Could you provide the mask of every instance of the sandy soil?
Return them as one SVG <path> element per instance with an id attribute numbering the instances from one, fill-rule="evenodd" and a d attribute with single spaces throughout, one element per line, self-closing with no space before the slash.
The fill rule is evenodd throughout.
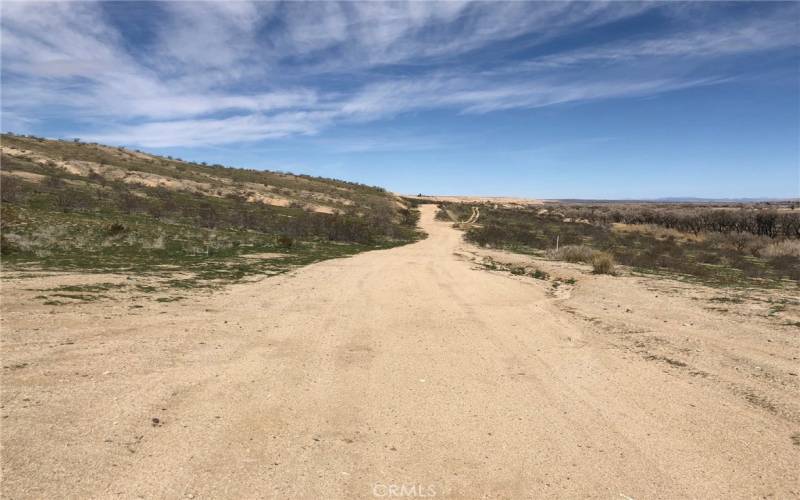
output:
<path id="1" fill-rule="evenodd" d="M 712 301 L 718 292 L 663 279 L 593 276 L 580 266 L 551 263 L 548 272 L 577 283 L 561 285 L 478 268 L 486 253 L 461 243 L 461 234 L 446 223 L 433 221 L 434 207 L 425 206 L 421 223 L 430 238 L 413 245 L 315 264 L 292 273 L 173 303 L 150 302 L 133 310 L 121 299 L 71 306 L 44 306 L 30 299 L 34 287 L 61 282 L 59 277 L 7 279 L 3 289 L 2 493 L 5 498 L 119 497 L 128 498 L 373 498 L 398 493 L 457 498 L 527 498 L 558 497 L 647 498 L 795 497 L 800 495 L 800 395 L 798 377 L 800 334 L 755 299 L 736 303 Z M 527 259 L 495 252 L 497 259 Z"/>

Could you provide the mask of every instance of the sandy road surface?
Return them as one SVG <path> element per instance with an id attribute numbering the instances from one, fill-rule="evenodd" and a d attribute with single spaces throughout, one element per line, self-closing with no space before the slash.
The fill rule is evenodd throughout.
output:
<path id="1" fill-rule="evenodd" d="M 554 297 L 536 280 L 515 278 L 481 270 L 461 256 L 461 233 L 433 219 L 433 207 L 427 206 L 421 221 L 430 238 L 409 246 L 316 264 L 289 275 L 236 286 L 212 296 L 132 310 L 116 303 L 81 306 L 80 310 L 44 312 L 15 297 L 6 285 L 3 319 L 3 497 L 10 498 L 122 497 L 167 498 L 279 497 L 326 498 L 388 497 L 393 492 L 460 498 L 526 498 L 559 497 L 637 498 L 797 496 L 800 453 L 796 376 L 785 373 L 798 363 L 792 332 L 771 332 L 770 343 L 753 340 L 758 332 L 725 339 L 717 345 L 709 332 L 696 351 L 724 353 L 706 362 L 702 377 L 626 348 L 639 341 L 635 328 L 626 338 L 565 310 L 565 297 Z M 767 396 L 741 397 L 727 382 L 748 385 L 751 369 L 740 371 L 729 358 L 765 366 L 772 378 L 752 380 Z"/>

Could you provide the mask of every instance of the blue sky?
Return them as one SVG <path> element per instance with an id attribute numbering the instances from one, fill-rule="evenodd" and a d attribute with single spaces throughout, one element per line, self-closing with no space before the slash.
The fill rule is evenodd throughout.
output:
<path id="1" fill-rule="evenodd" d="M 65 2 L 53 4 L 2 2 L 2 130 L 54 137 L 76 137 L 212 163 L 307 173 L 377 184 L 402 193 L 502 195 L 548 198 L 646 198 L 670 196 L 727 197 L 800 197 L 800 3 L 695 2 L 643 3 L 621 2 L 353 2 L 281 3 L 257 2 Z"/>

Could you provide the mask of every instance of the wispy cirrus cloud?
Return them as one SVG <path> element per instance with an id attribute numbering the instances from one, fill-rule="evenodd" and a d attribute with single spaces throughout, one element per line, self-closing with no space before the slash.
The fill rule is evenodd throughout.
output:
<path id="1" fill-rule="evenodd" d="M 310 110 L 265 114 L 251 113 L 235 117 L 157 121 L 120 128 L 111 133 L 93 134 L 88 138 L 102 142 L 136 144 L 157 147 L 178 145 L 191 146 L 251 141 L 314 134 L 337 123 L 373 121 L 416 110 L 451 108 L 465 113 L 479 114 L 508 109 L 533 108 L 565 103 L 602 99 L 650 95 L 684 88 L 719 83 L 717 79 L 682 81 L 658 80 L 606 82 L 576 82 L 571 85 L 529 84 L 499 86 L 491 82 L 485 82 L 479 86 L 474 81 L 441 79 L 427 82 L 412 81 L 385 83 L 367 86 L 351 97 L 320 102 Z M 355 150 L 365 151 L 371 143 L 375 149 L 386 149 L 385 143 L 377 141 L 361 144 Z"/>
<path id="2" fill-rule="evenodd" d="M 198 146 L 252 141 L 279 138 L 295 135 L 305 135 L 317 132 L 324 117 L 316 113 L 298 112 L 291 112 L 271 115 L 249 114 L 223 118 L 205 118 L 150 122 L 138 125 L 124 126 L 110 132 L 91 134 L 91 139 L 105 143 L 128 144 L 136 144 L 154 147 L 165 147 L 178 145 L 187 146 Z"/>
<path id="3" fill-rule="evenodd" d="M 675 33 L 653 38 L 641 37 L 608 43 L 602 46 L 585 48 L 549 55 L 531 60 L 527 65 L 529 69 L 540 68 L 550 68 L 584 64 L 593 62 L 622 63 L 645 59 L 655 59 L 678 58 L 704 60 L 731 55 L 738 55 L 785 47 L 798 46 L 800 42 L 800 25 L 796 20 L 786 19 L 786 12 L 778 12 L 771 15 L 752 19 L 738 20 L 704 30 L 681 30 Z"/>
<path id="4" fill-rule="evenodd" d="M 285 3 L 247 2 L 174 2 L 142 5 L 145 30 L 137 30 L 114 17 L 119 5 L 81 2 L 48 4 L 5 2 L 2 7 L 3 117 L 14 121 L 66 119 L 85 137 L 108 142 L 158 147 L 233 143 L 314 134 L 341 123 L 381 120 L 412 111 L 450 109 L 460 113 L 477 114 L 605 99 L 636 97 L 719 83 L 735 76 L 706 69 L 701 63 L 746 53 L 797 46 L 797 24 L 788 14 L 797 10 L 794 6 L 775 8 L 766 20 L 744 15 L 709 29 L 687 27 L 566 49 L 552 40 L 614 22 L 624 22 L 652 9 L 668 11 L 669 5 L 644 3 L 406 2 Z M 492 48 L 491 58 L 482 54 Z"/>

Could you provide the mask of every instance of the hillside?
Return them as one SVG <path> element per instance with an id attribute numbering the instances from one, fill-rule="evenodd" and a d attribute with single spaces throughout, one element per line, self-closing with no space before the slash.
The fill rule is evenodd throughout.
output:
<path id="1" fill-rule="evenodd" d="M 2 138 L 2 251 L 5 267 L 147 271 L 167 267 L 177 270 L 209 268 L 212 274 L 237 277 L 266 270 L 256 262 L 278 270 L 287 269 L 286 263 L 299 264 L 345 254 L 406 243 L 417 238 L 415 213 L 384 189 L 339 180 L 188 162 L 127 149 L 84 143 L 5 134 Z M 263 260 L 252 256 L 264 254 L 272 256 Z"/>

